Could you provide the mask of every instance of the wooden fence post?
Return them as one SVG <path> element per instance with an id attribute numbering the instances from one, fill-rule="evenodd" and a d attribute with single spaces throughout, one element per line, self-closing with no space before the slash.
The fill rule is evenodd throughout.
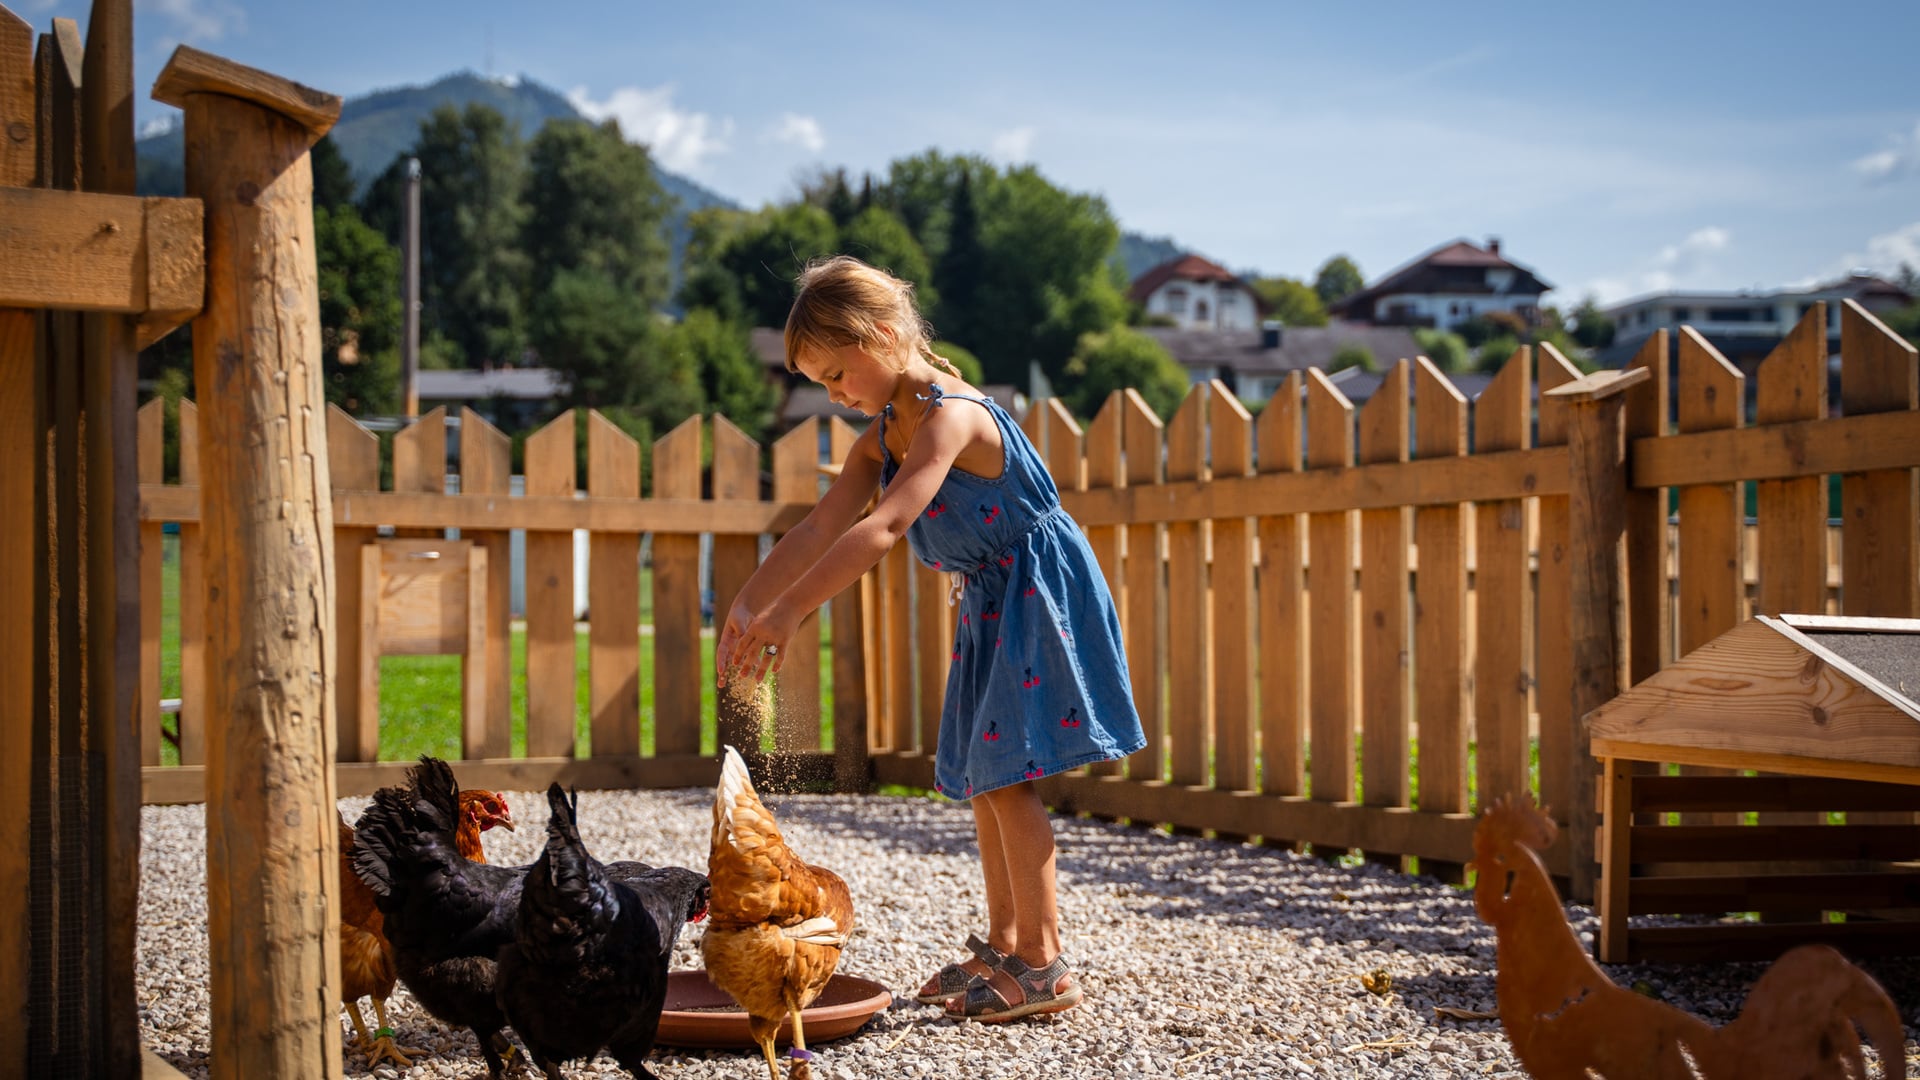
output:
<path id="1" fill-rule="evenodd" d="M 187 191 L 205 204 L 207 304 L 195 321 L 194 354 L 204 432 L 201 488 L 209 586 L 207 720 L 213 729 L 207 762 L 209 955 L 213 1076 L 339 1077 L 341 1070 L 334 740 L 332 522 L 314 252 L 310 148 L 338 117 L 339 99 L 182 46 L 154 86 L 154 98 L 185 109 Z"/>
<path id="2" fill-rule="evenodd" d="M 1622 391 L 1652 376 L 1645 368 L 1636 368 L 1590 374 L 1547 393 L 1567 402 L 1570 463 L 1569 550 L 1572 653 L 1571 712 L 1575 725 L 1567 776 L 1570 899 L 1591 903 L 1594 893 L 1595 828 L 1597 821 L 1595 768 L 1586 731 L 1586 715 L 1627 688 L 1627 656 L 1624 567 L 1626 473 Z"/>

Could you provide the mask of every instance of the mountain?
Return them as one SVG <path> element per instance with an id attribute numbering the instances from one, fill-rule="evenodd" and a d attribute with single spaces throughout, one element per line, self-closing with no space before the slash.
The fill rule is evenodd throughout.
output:
<path id="1" fill-rule="evenodd" d="M 529 138 L 550 119 L 584 117 L 561 93 L 526 78 L 489 79 L 468 71 L 445 76 L 427 86 L 406 86 L 378 91 L 344 102 L 340 119 L 329 134 L 351 168 L 356 186 L 360 191 L 416 140 L 421 122 L 442 104 L 460 108 L 472 103 L 488 104 L 517 126 L 523 138 Z M 183 185 L 184 133 L 176 122 L 171 128 L 141 139 L 136 143 L 140 194 L 180 195 Z M 714 206 L 737 209 L 739 204 L 684 177 L 657 167 L 654 172 L 663 189 L 678 200 L 678 209 L 670 219 L 676 279 L 679 257 L 687 236 L 686 217 L 695 211 Z"/>
<path id="2" fill-rule="evenodd" d="M 1122 266 L 1129 281 L 1136 279 L 1148 269 L 1187 253 L 1170 237 L 1149 237 L 1135 233 L 1122 231 L 1113 259 Z"/>

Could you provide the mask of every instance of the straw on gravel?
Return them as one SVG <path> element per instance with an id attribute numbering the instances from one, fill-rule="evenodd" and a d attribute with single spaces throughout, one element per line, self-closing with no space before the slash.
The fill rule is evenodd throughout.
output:
<path id="1" fill-rule="evenodd" d="M 953 1021 L 909 996 L 940 964 L 960 957 L 964 936 L 987 929 L 970 813 L 964 805 L 913 797 L 765 795 L 795 849 L 849 881 L 860 920 L 840 969 L 892 987 L 895 1003 L 856 1035 L 815 1048 L 818 1080 L 894 1080 L 923 1077 L 1064 1078 L 1201 1077 L 1298 1078 L 1521 1076 L 1497 1021 L 1448 1018 L 1494 1010 L 1494 938 L 1463 891 L 1372 865 L 1342 867 L 1295 853 L 1069 818 L 1056 818 L 1062 928 L 1088 999 L 1060 1017 L 998 1026 Z M 191 1076 L 207 1075 L 208 1021 L 203 806 L 145 807 L 137 980 L 143 1043 Z M 580 793 L 580 830 L 595 855 L 704 868 L 709 836 L 711 788 Z M 425 1015 L 402 988 L 389 1004 L 399 1043 L 432 1051 L 406 1073 L 387 1065 L 370 1072 L 363 1054 L 346 1050 L 347 1077 L 484 1077 L 471 1033 L 452 1030 Z M 1613 977 L 1720 1024 L 1734 1018 L 1759 965 L 1613 968 Z M 752 1080 L 765 1074 L 758 1052 L 660 1050 L 649 1063 L 662 1080 Z M 521 829 L 485 834 L 490 861 L 528 863 L 544 835 L 538 795 L 508 794 Z M 1868 964 L 1906 1013 L 1911 1040 L 1920 1009 L 1920 962 Z M 626 1075 L 605 1056 L 565 1067 L 569 1077 Z M 698 967 L 698 929 L 690 926 L 675 951 L 674 969 Z M 1587 909 L 1567 909 L 1589 936 L 1594 925 Z M 341 804 L 353 821 L 367 800 L 347 798 Z"/>

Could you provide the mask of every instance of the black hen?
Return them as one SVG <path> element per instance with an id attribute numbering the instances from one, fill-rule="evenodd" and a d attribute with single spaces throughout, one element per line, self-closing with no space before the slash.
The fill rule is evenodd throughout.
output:
<path id="1" fill-rule="evenodd" d="M 442 1021 L 473 1030 L 493 1079 L 504 1074 L 502 1054 L 512 1048 L 501 1031 L 507 1023 L 495 995 L 496 953 L 513 940 L 514 922 L 528 868 L 495 866 L 468 861 L 455 846 L 455 831 L 459 818 L 457 782 L 446 762 L 425 756 L 409 771 L 407 785 L 380 789 L 355 827 L 352 871 L 373 890 L 400 979 L 425 1010 Z"/>
<path id="2" fill-rule="evenodd" d="M 551 1080 L 560 1080 L 559 1063 L 607 1049 L 620 1065 L 639 1077 L 655 1076 L 643 1063 L 653 1045 L 664 1001 L 670 956 L 681 926 L 705 917 L 710 890 L 704 876 L 683 868 L 635 869 L 633 864 L 604 866 L 585 850 L 576 827 L 577 796 L 572 802 L 556 782 L 547 791 L 551 810 L 546 849 L 529 871 L 519 903 L 514 945 L 500 951 L 497 986 L 501 1005 L 532 1058 Z"/>

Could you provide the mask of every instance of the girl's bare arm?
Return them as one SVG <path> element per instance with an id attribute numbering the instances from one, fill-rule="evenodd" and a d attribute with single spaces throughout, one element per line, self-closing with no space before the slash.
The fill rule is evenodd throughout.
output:
<path id="1" fill-rule="evenodd" d="M 876 490 L 879 480 L 878 425 L 872 425 L 854 442 L 840 473 L 823 496 L 797 526 L 785 533 L 740 591 L 734 604 L 756 614 L 774 601 L 784 586 L 815 564 L 828 549 L 853 524 Z"/>

